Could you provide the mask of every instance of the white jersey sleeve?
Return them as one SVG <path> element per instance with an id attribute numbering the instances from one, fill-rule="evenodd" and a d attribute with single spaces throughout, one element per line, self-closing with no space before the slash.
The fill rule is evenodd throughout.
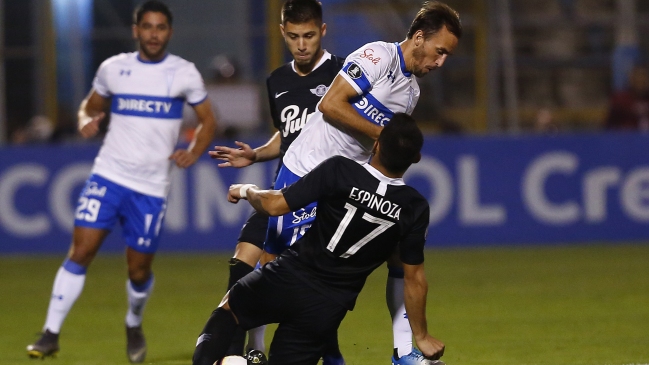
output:
<path id="1" fill-rule="evenodd" d="M 116 56 L 111 57 L 104 61 L 100 66 L 97 71 L 92 85 L 95 91 L 101 96 L 105 98 L 109 98 L 113 95 L 110 89 L 110 84 L 108 75 L 111 64 L 118 61 L 126 56 L 125 54 L 121 54 Z"/>
<path id="2" fill-rule="evenodd" d="M 189 65 L 185 68 L 183 70 L 182 74 L 178 76 L 185 78 L 186 82 L 187 88 L 184 92 L 185 99 L 187 103 L 193 106 L 197 105 L 203 102 L 207 97 L 207 93 L 202 76 L 200 74 L 193 63 L 189 63 Z"/>
<path id="3" fill-rule="evenodd" d="M 339 73 L 356 91 L 360 95 L 365 95 L 371 91 L 376 83 L 388 74 L 393 63 L 393 56 L 384 44 L 376 42 L 365 45 L 348 56 L 342 69 Z"/>

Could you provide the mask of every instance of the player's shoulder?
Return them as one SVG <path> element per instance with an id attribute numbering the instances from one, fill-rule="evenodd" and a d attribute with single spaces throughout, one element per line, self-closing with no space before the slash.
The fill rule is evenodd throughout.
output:
<path id="1" fill-rule="evenodd" d="M 281 78 L 294 73 L 292 63 L 288 62 L 279 67 L 272 71 L 268 77 L 269 81 L 270 80 L 278 78 Z"/>
<path id="2" fill-rule="evenodd" d="M 394 43 L 390 43 L 381 41 L 374 41 L 366 44 L 356 50 L 353 54 L 362 58 L 373 57 L 385 57 L 389 58 L 394 56 L 396 53 L 396 46 Z"/>
<path id="3" fill-rule="evenodd" d="M 177 69 L 186 70 L 190 70 L 192 71 L 197 69 L 194 63 L 174 54 L 168 54 L 163 62 L 172 67 Z"/>
<path id="4" fill-rule="evenodd" d="M 338 70 L 342 69 L 343 66 L 345 61 L 345 58 L 341 57 L 331 54 L 331 56 L 329 60 L 327 60 L 325 64 L 328 68 Z"/>
<path id="5" fill-rule="evenodd" d="M 125 53 L 121 53 L 108 58 L 102 62 L 100 67 L 104 68 L 107 67 L 118 67 L 127 64 L 131 63 L 136 60 L 137 54 L 136 52 L 129 52 Z"/>

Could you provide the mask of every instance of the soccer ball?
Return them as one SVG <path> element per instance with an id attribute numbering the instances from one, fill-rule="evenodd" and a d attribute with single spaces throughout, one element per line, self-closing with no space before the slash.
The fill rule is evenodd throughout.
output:
<path id="1" fill-rule="evenodd" d="M 245 358 L 241 356 L 227 356 L 220 361 L 220 365 L 248 365 L 248 360 Z M 213 365 L 217 365 L 218 361 L 217 362 Z"/>
<path id="2" fill-rule="evenodd" d="M 248 362 L 248 365 L 267 365 L 268 361 L 264 353 L 258 350 L 252 350 L 249 351 L 246 357 Z"/>

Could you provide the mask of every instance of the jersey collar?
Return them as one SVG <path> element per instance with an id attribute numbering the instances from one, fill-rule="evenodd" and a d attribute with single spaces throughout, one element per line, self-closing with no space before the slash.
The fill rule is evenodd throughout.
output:
<path id="1" fill-rule="evenodd" d="M 158 61 L 153 61 L 145 60 L 141 58 L 139 52 L 137 52 L 137 60 L 142 63 L 149 64 L 155 64 L 163 62 L 167 57 L 168 57 L 169 53 L 166 53 L 164 57 Z"/>
<path id="2" fill-rule="evenodd" d="M 399 43 L 397 42 L 393 43 L 396 45 L 397 51 L 398 53 L 401 70 L 405 77 L 410 77 L 412 74 L 406 70 L 406 67 L 404 57 Z"/>
<path id="3" fill-rule="evenodd" d="M 371 174 L 381 182 L 383 182 L 389 185 L 395 185 L 399 186 L 401 185 L 405 185 L 404 179 L 400 178 L 391 178 L 387 177 L 384 175 L 379 171 L 368 163 L 365 163 L 361 165 Z"/>
<path id="4" fill-rule="evenodd" d="M 319 67 L 326 61 L 330 59 L 331 59 L 332 55 L 326 50 L 324 50 L 324 52 L 318 63 L 315 65 L 311 72 L 315 71 L 318 67 Z M 297 73 L 297 70 L 295 68 L 295 62 L 294 60 L 290 62 L 292 70 L 296 73 Z"/>

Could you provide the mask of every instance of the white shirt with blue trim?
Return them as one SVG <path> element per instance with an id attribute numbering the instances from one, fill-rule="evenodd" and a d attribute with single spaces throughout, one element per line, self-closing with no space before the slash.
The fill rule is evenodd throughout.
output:
<path id="1" fill-rule="evenodd" d="M 355 110 L 370 123 L 385 126 L 396 112 L 411 114 L 419 98 L 420 90 L 415 76 L 406 70 L 403 55 L 398 43 L 379 42 L 367 43 L 347 57 L 343 69 L 338 73 L 358 92 L 358 97 L 350 101 Z M 283 161 L 289 170 L 299 176 L 303 176 L 324 160 L 335 155 L 341 155 L 361 163 L 367 162 L 371 152 L 373 141 L 362 142 L 325 121 L 322 112 L 317 109 L 304 127 L 301 133 L 289 147 Z"/>
<path id="2" fill-rule="evenodd" d="M 145 194 L 165 198 L 168 192 L 169 182 L 169 174 L 173 161 L 168 160 L 178 141 L 184 101 L 194 105 L 202 103 L 207 96 L 203 80 L 194 64 L 170 53 L 160 62 L 149 62 L 141 60 L 137 52 L 114 55 L 102 63 L 93 82 L 93 88 L 100 96 L 111 99 L 111 120 L 102 146 L 95 160 L 92 172 L 130 189 Z"/>

